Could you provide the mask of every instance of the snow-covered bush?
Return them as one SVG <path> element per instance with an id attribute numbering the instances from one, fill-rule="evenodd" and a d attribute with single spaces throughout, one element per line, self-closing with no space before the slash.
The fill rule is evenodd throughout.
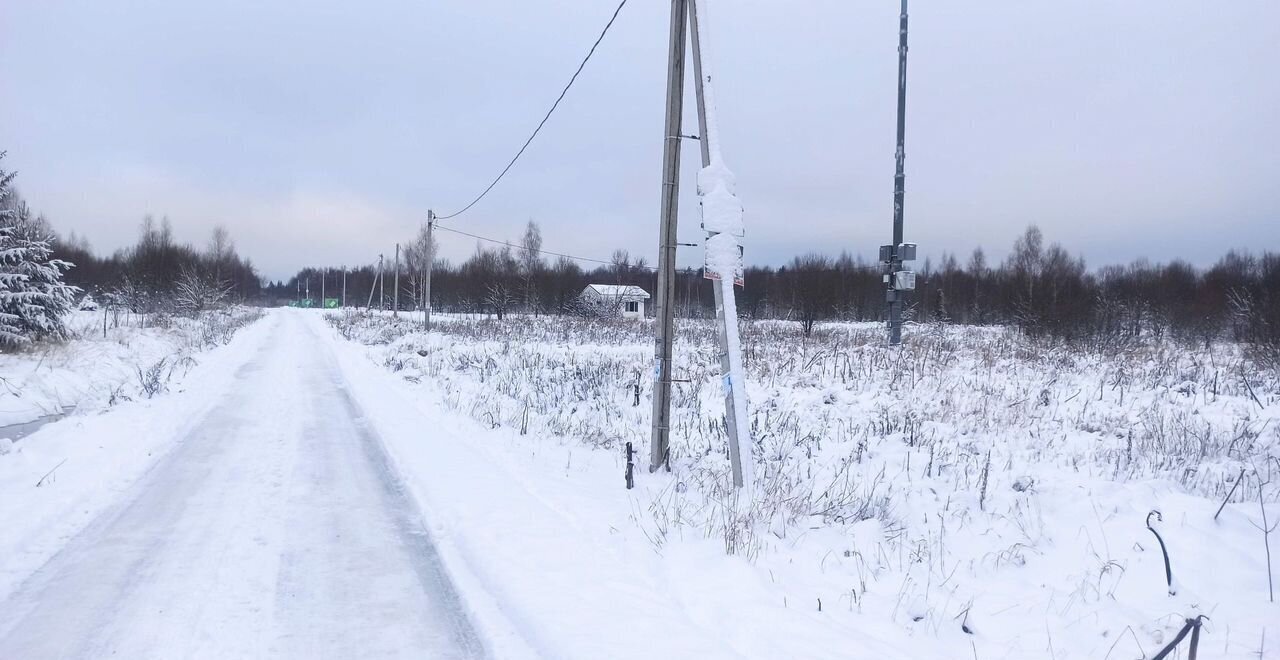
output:
<path id="1" fill-rule="evenodd" d="M 184 267 L 181 271 L 172 296 L 174 308 L 185 313 L 194 313 L 218 307 L 225 302 L 231 291 L 230 285 L 211 275 L 202 273 L 195 267 Z"/>
<path id="2" fill-rule="evenodd" d="M 261 318 L 265 313 L 261 308 L 236 305 L 225 309 L 208 311 L 198 315 L 201 344 L 207 347 L 211 347 L 227 344 L 239 330 Z"/>

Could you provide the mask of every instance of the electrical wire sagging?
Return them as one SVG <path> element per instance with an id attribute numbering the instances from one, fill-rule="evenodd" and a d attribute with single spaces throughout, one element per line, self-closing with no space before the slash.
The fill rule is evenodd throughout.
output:
<path id="1" fill-rule="evenodd" d="M 475 198 L 461 209 L 450 214 L 440 215 L 437 219 L 444 220 L 456 217 L 466 212 L 487 195 L 511 169 L 532 142 L 549 119 L 574 83 L 626 4 L 627 0 L 621 0 L 611 17 L 572 76 L 548 111 L 528 138 L 508 163 L 488 186 Z"/>
<path id="2" fill-rule="evenodd" d="M 501 245 L 523 251 L 530 251 L 545 255 L 565 258 L 578 261 L 611 266 L 616 265 L 614 261 L 580 256 L 540 249 L 534 249 L 504 240 L 487 237 L 441 225 L 437 221 L 435 225 L 436 229 L 470 237 L 479 240 Z M 631 266 L 648 271 L 654 271 L 655 267 L 647 266 Z"/>

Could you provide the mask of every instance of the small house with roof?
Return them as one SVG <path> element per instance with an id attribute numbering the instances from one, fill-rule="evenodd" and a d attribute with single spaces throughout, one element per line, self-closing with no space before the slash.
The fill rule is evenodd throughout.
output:
<path id="1" fill-rule="evenodd" d="M 615 315 L 630 319 L 645 319 L 645 303 L 651 297 L 649 293 L 639 286 L 627 285 L 589 284 L 581 293 L 579 297 L 584 306 L 606 316 Z"/>

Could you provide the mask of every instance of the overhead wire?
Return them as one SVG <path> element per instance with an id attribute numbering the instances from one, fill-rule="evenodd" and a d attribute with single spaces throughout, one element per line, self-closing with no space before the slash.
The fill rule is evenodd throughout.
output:
<path id="1" fill-rule="evenodd" d="M 611 17 L 572 76 L 548 111 L 528 138 L 508 163 L 491 183 L 475 198 L 461 209 L 450 214 L 437 216 L 437 219 L 448 219 L 456 217 L 466 212 L 485 197 L 502 179 L 511 169 L 532 142 L 549 119 L 574 83 L 615 21 L 627 0 L 621 0 Z"/>
<path id="2" fill-rule="evenodd" d="M 578 261 L 613 266 L 618 265 L 615 261 L 586 257 L 546 250 L 532 248 L 505 240 L 492 238 L 441 225 L 437 223 L 434 228 L 441 230 L 470 237 L 478 240 L 493 243 L 528 252 L 533 252 L 545 255 L 560 257 Z M 656 268 L 645 265 L 632 265 L 629 267 L 655 272 Z"/>

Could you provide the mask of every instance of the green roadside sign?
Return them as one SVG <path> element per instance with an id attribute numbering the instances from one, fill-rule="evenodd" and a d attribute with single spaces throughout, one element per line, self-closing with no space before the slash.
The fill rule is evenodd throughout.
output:
<path id="1" fill-rule="evenodd" d="M 297 308 L 313 308 L 317 307 L 317 300 L 309 299 L 303 299 L 299 300 L 290 300 L 287 306 Z M 340 305 L 339 299 L 335 298 L 325 298 L 320 302 L 324 309 L 337 309 Z"/>

